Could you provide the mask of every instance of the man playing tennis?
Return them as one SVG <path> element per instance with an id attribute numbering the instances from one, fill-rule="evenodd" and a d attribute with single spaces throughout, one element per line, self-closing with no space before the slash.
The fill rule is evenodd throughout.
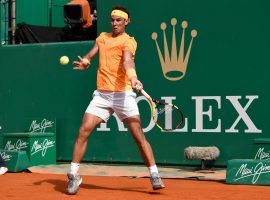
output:
<path id="1" fill-rule="evenodd" d="M 137 44 L 134 38 L 130 36 L 124 31 L 130 20 L 129 13 L 125 7 L 113 7 L 111 14 L 111 19 L 112 33 L 106 33 L 104 32 L 99 35 L 93 48 L 83 58 L 79 57 L 80 61 L 75 61 L 73 64 L 75 65 L 74 69 L 80 70 L 84 70 L 88 68 L 94 56 L 99 52 L 99 66 L 97 76 L 97 89 L 93 94 L 93 98 L 85 112 L 74 146 L 70 172 L 68 172 L 68 187 L 67 189 L 69 194 L 75 194 L 78 190 L 83 178 L 78 174 L 79 168 L 79 164 L 85 153 L 87 146 L 88 138 L 92 131 L 102 122 L 107 121 L 115 111 L 120 120 L 124 121 L 132 135 L 139 149 L 143 159 L 149 169 L 150 175 L 150 180 L 154 190 L 161 189 L 165 187 L 158 173 L 158 171 L 150 144 L 148 143 L 142 130 L 139 112 L 136 100 L 136 94 L 132 91 L 138 86 L 142 87 L 142 83 L 137 78 L 134 61 Z"/>

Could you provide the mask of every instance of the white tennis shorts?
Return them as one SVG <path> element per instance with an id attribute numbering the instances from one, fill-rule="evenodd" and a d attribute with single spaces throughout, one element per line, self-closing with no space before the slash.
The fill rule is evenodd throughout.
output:
<path id="1" fill-rule="evenodd" d="M 106 122 L 114 112 L 115 112 L 118 117 L 121 121 L 125 119 L 126 118 L 131 117 L 137 115 L 139 115 L 139 112 L 138 107 L 136 101 L 136 93 L 130 90 L 129 91 L 117 92 L 111 92 L 101 91 L 95 90 L 93 94 L 93 98 L 86 110 L 85 112 L 88 113 L 92 114 L 102 119 Z"/>

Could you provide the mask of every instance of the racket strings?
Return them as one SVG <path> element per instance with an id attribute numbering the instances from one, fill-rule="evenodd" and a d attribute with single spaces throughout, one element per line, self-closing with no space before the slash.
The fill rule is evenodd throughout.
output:
<path id="1" fill-rule="evenodd" d="M 167 112 L 171 112 L 173 110 L 171 106 L 159 106 L 162 108 L 158 108 L 157 111 L 159 115 L 161 115 Z"/>
<path id="2" fill-rule="evenodd" d="M 182 112 L 176 107 L 172 105 L 166 104 L 158 104 L 160 105 L 156 105 L 156 122 L 160 127 L 161 129 L 166 130 L 172 130 L 178 128 L 183 122 L 184 118 Z"/>

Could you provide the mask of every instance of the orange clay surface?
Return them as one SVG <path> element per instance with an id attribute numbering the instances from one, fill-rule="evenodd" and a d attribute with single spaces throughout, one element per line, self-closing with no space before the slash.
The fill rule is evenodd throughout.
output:
<path id="1" fill-rule="evenodd" d="M 242 199 L 245 200 L 251 199 L 256 200 L 270 199 L 270 187 L 268 186 L 231 185 L 226 184 L 223 182 L 176 179 L 164 179 L 164 181 L 166 188 L 160 191 L 153 191 L 148 178 L 109 177 L 101 176 L 83 176 L 83 182 L 79 191 L 76 195 L 68 195 L 66 192 L 67 181 L 65 175 L 26 173 L 6 173 L 0 177 L 1 184 L 0 187 L 0 199 L 3 200 L 55 200 L 67 199 L 78 200 L 131 200 L 144 200 L 149 199 L 154 200 L 158 199 L 173 200 L 211 200 L 220 199 L 231 200 L 229 199 L 238 200 Z"/>

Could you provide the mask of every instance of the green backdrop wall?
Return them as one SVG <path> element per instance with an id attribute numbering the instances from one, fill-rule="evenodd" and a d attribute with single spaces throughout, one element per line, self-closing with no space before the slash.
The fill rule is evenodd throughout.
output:
<path id="1" fill-rule="evenodd" d="M 268 25 L 269 13 L 267 9 L 270 3 L 266 1 L 218 1 L 210 0 L 202 1 L 194 0 L 186 1 L 182 0 L 158 1 L 123 1 L 98 2 L 98 32 L 110 31 L 110 11 L 112 6 L 119 4 L 127 6 L 131 13 L 131 22 L 127 30 L 138 41 L 138 48 L 135 61 L 138 75 L 145 88 L 153 97 L 165 99 L 179 105 L 185 114 L 186 120 L 185 126 L 173 132 L 162 132 L 150 122 L 150 109 L 146 101 L 140 97 L 137 98 L 146 136 L 152 145 L 158 163 L 173 164 L 189 164 L 194 162 L 186 161 L 182 152 L 186 146 L 218 146 L 221 154 L 215 165 L 225 165 L 228 159 L 237 158 L 252 158 L 253 139 L 269 137 L 270 131 L 268 123 L 268 117 L 270 97 L 269 92 L 269 67 L 270 29 Z M 72 146 L 85 109 L 91 99 L 91 95 L 95 87 L 97 64 L 96 59 L 91 68 L 84 72 L 73 71 L 71 64 L 67 66 L 60 66 L 58 60 L 61 55 L 68 55 L 72 61 L 79 55 L 84 55 L 94 43 L 91 42 L 10 46 L 1 46 L 0 51 L 0 120 L 1 132 L 20 131 L 24 117 L 55 117 L 57 121 L 57 160 L 71 160 Z M 84 161 L 133 162 L 142 162 L 136 147 L 124 125 L 112 117 L 107 124 L 102 124 L 90 137 L 87 152 Z M 175 25 L 177 55 L 179 51 L 183 29 L 180 24 L 186 20 L 188 24 L 185 30 L 185 37 L 184 58 L 187 58 L 187 50 L 191 40 L 191 31 L 196 29 L 197 35 L 193 40 L 187 65 L 170 63 L 167 59 L 162 69 L 155 41 L 151 37 L 157 35 L 157 42 L 164 58 L 164 34 L 161 29 L 162 23 L 166 23 L 165 33 L 167 41 L 169 56 L 173 55 L 171 50 L 173 30 L 171 20 Z M 163 75 L 163 70 L 173 70 L 185 72 L 185 76 L 180 79 L 177 73 L 173 73 L 175 80 L 168 79 Z"/>

